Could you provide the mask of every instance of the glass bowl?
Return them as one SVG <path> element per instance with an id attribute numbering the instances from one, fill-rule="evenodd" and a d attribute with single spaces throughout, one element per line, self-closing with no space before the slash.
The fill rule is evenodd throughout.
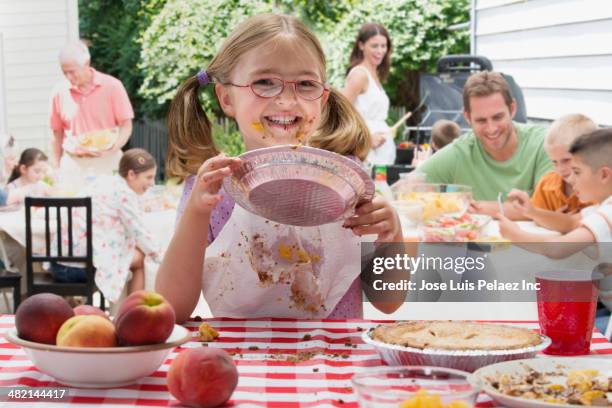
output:
<path id="1" fill-rule="evenodd" d="M 396 200 L 391 202 L 392 207 L 395 209 L 398 214 L 403 230 L 414 227 L 420 223 L 423 219 L 424 207 L 425 207 L 424 203 L 415 200 L 413 201 L 404 201 Z"/>
<path id="2" fill-rule="evenodd" d="M 424 204 L 423 217 L 424 220 L 433 219 L 443 215 L 448 215 L 455 216 L 464 214 L 467 210 L 472 200 L 472 188 L 466 185 L 452 184 L 420 183 L 416 184 L 412 183 L 401 184 L 394 192 L 396 199 L 400 201 L 419 201 Z"/>
<path id="3" fill-rule="evenodd" d="M 360 408 L 383 408 L 388 407 L 399 408 L 403 402 L 418 398 L 420 394 L 424 392 L 430 396 L 434 395 L 439 396 L 444 406 L 459 401 L 465 403 L 457 406 L 473 407 L 481 387 L 481 382 L 473 375 L 463 371 L 447 368 L 423 366 L 398 366 L 396 367 L 383 367 L 356 374 L 352 378 L 353 389 L 357 396 Z"/>

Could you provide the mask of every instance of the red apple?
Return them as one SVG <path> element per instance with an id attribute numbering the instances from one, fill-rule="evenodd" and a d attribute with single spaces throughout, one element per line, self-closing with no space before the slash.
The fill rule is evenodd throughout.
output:
<path id="1" fill-rule="evenodd" d="M 171 304 L 162 296 L 154 292 L 142 291 L 137 291 L 128 296 L 120 306 L 114 321 L 118 338 L 120 345 L 127 346 L 141 345 L 163 343 L 169 337 L 173 330 L 175 322 L 175 313 Z"/>
<path id="2" fill-rule="evenodd" d="M 110 320 L 107 314 L 99 308 L 91 305 L 79 305 L 73 309 L 75 315 L 95 315 L 103 317 L 109 320 Z"/>
<path id="3" fill-rule="evenodd" d="M 49 293 L 42 293 L 31 296 L 21 303 L 16 312 L 15 323 L 18 335 L 22 339 L 30 341 L 48 344 L 55 344 L 58 331 L 64 322 L 75 315 L 72 309 L 65 299 L 57 295 Z"/>
<path id="4" fill-rule="evenodd" d="M 96 315 L 78 315 L 69 319 L 62 325 L 57 334 L 56 343 L 59 346 L 72 347 L 115 347 L 117 344 L 114 325 L 106 318 Z"/>
<path id="5" fill-rule="evenodd" d="M 207 408 L 221 405 L 227 401 L 231 396 L 238 383 L 238 372 L 229 354 L 223 350 L 214 348 L 194 348 L 181 351 L 170 366 L 167 377 L 167 385 L 170 393 L 182 403 L 191 407 Z"/>

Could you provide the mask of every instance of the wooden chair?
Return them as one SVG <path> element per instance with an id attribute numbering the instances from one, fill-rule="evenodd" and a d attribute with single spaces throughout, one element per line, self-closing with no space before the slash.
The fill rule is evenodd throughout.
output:
<path id="1" fill-rule="evenodd" d="M 22 277 L 18 270 L 11 267 L 11 263 L 5 249 L 4 243 L 0 242 L 0 258 L 2 266 L 0 269 L 0 289 L 2 289 L 2 293 L 6 306 L 7 310 L 10 308 L 7 295 L 5 289 L 11 289 L 13 293 L 13 313 L 15 313 L 21 301 L 21 293 L 20 286 Z M 0 239 L 4 238 L 2 233 L 0 233 Z"/>
<path id="2" fill-rule="evenodd" d="M 91 197 L 67 198 L 48 198 L 26 197 L 25 201 L 26 235 L 26 268 L 27 290 L 28 296 L 38 293 L 49 292 L 62 296 L 83 296 L 87 298 L 87 304 L 93 305 L 93 295 L 96 290 L 95 280 L 94 282 L 95 270 L 93 263 L 92 225 L 92 208 Z M 49 276 L 34 276 L 34 264 L 43 262 L 74 262 L 83 263 L 86 270 L 86 283 L 64 283 L 56 282 Z M 86 213 L 86 255 L 77 255 L 73 253 L 74 246 L 72 228 L 73 230 L 73 209 L 83 208 Z M 43 255 L 33 253 L 32 207 L 44 208 L 45 220 L 45 250 Z M 62 215 L 67 215 L 67 245 L 67 253 L 63 254 L 62 241 Z M 55 254 L 51 253 L 52 238 L 57 240 L 57 249 Z M 104 298 L 100 292 L 100 308 L 104 310 Z M 52 213 L 51 209 L 55 209 L 56 220 L 51 219 Z M 51 231 L 52 221 L 55 225 L 55 234 Z M 66 208 L 65 213 L 60 210 Z"/>
<path id="3" fill-rule="evenodd" d="M 21 275 L 18 273 L 12 272 L 5 269 L 0 269 L 0 288 L 11 288 L 13 293 L 13 313 L 15 313 L 20 303 L 21 299 L 20 285 L 21 279 Z M 5 301 L 7 304 L 7 308 L 9 307 L 5 292 L 2 293 L 5 297 Z"/>

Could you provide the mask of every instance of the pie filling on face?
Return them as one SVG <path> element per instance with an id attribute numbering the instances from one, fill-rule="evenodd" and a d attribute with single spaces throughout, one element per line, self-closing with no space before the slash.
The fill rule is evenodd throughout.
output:
<path id="1" fill-rule="evenodd" d="M 421 349 L 432 349 L 458 351 L 481 350 L 508 350 L 524 348 L 539 345 L 542 341 L 540 336 L 532 330 L 502 325 L 473 323 L 457 321 L 409 321 L 377 326 L 371 334 L 371 338 L 385 343 Z"/>

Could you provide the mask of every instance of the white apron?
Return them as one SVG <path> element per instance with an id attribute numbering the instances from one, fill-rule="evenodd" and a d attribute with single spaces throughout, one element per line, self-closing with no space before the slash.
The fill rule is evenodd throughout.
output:
<path id="1" fill-rule="evenodd" d="M 342 228 L 342 222 L 313 227 L 296 227 L 276 223 L 251 213 L 236 204 L 229 219 L 213 242 L 206 250 L 203 278 L 203 294 L 214 316 L 242 318 L 271 317 L 306 318 L 323 318 L 330 314 L 360 273 L 360 238 L 352 233 L 351 229 Z"/>

